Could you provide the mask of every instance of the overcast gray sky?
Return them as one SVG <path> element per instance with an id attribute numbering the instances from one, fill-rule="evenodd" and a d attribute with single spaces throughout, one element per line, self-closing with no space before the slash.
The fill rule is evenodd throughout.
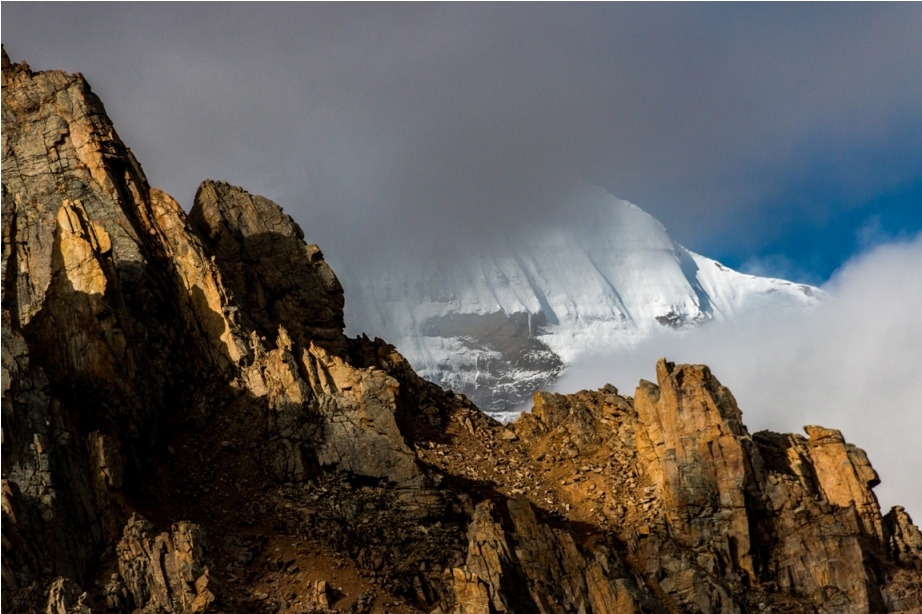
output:
<path id="1" fill-rule="evenodd" d="M 687 247 L 734 263 L 793 264 L 790 274 L 821 280 L 828 274 L 799 254 L 805 243 L 832 240 L 822 235 L 785 240 L 798 228 L 821 227 L 850 208 L 861 210 L 847 222 L 857 227 L 875 215 L 874 201 L 922 184 L 922 4 L 855 5 L 407 4 L 79 4 L 3 2 L 2 38 L 13 61 L 26 60 L 36 69 L 60 68 L 83 72 L 104 101 L 123 139 L 133 148 L 152 182 L 188 206 L 202 178 L 224 179 L 283 203 L 333 261 L 366 257 L 385 240 L 430 249 L 449 240 L 464 244 L 511 225 L 560 223 L 579 213 L 561 207 L 559 194 L 575 182 L 590 181 L 650 211 Z M 842 263 L 853 247 L 829 245 L 831 262 Z"/>

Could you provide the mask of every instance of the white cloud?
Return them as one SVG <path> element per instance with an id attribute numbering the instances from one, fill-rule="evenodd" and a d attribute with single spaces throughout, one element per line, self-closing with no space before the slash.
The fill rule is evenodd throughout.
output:
<path id="1" fill-rule="evenodd" d="M 560 393 L 599 387 L 608 381 L 630 395 L 640 378 L 654 380 L 654 363 L 661 355 L 677 362 L 708 364 L 721 382 L 730 388 L 744 413 L 744 419 L 751 432 L 764 429 L 798 433 L 803 425 L 814 424 L 840 429 L 848 441 L 865 449 L 883 481 L 875 490 L 885 512 L 891 505 L 904 505 L 917 522 L 922 520 L 922 395 L 922 233 L 912 240 L 881 245 L 847 262 L 824 287 L 833 297 L 809 313 L 759 316 L 681 334 L 663 334 L 632 350 L 584 357 L 573 365 L 555 387 Z"/>

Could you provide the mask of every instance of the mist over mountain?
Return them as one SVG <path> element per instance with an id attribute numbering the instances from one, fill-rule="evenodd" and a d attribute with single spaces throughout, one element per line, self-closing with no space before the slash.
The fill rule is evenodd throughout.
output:
<path id="1" fill-rule="evenodd" d="M 639 205 L 665 224 L 676 242 L 735 268 L 760 258 L 766 274 L 819 284 L 857 248 L 853 232 L 876 214 L 887 232 L 922 229 L 919 180 L 922 167 L 922 7 L 916 4 L 772 5 L 539 4 L 407 5 L 296 4 L 258 5 L 10 3 L 3 8 L 3 37 L 8 50 L 36 67 L 83 72 L 100 95 L 154 184 L 171 193 L 188 211 L 203 176 L 243 185 L 280 203 L 312 236 L 327 237 L 324 253 L 336 269 L 378 259 L 378 249 L 389 244 L 412 260 L 443 248 L 477 249 L 490 233 L 527 227 L 538 233 L 565 224 L 580 211 L 560 208 L 562 194 L 586 181 Z M 784 255 L 794 266 L 773 266 Z"/>
<path id="2" fill-rule="evenodd" d="M 681 330 L 719 323 L 756 312 L 805 309 L 821 301 L 826 293 L 811 286 L 738 273 L 712 260 L 689 251 L 671 239 L 664 225 L 638 207 L 593 186 L 582 186 L 561 197 L 557 210 L 574 212 L 566 222 L 540 231 L 527 224 L 517 231 L 491 232 L 466 249 L 451 242 L 425 258 L 403 259 L 382 253 L 358 269 L 343 267 L 340 274 L 349 299 L 346 305 L 348 332 L 390 339 L 425 378 L 470 396 L 481 408 L 496 415 L 514 416 L 536 390 L 550 386 L 562 371 L 588 353 L 631 348 L 663 329 Z"/>

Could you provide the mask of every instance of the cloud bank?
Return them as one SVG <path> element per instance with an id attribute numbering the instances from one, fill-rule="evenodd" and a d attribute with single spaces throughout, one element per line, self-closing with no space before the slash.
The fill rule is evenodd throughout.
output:
<path id="1" fill-rule="evenodd" d="M 719 260 L 736 253 L 740 262 L 798 226 L 809 228 L 922 178 L 922 6 L 911 4 L 784 5 L 476 4 L 279 4 L 9 3 L 3 7 L 3 40 L 13 61 L 26 60 L 35 68 L 82 71 L 103 99 L 122 137 L 141 160 L 151 181 L 188 207 L 200 180 L 224 179 L 282 203 L 336 266 L 381 257 L 382 248 L 395 244 L 414 257 L 449 243 L 464 247 L 481 242 L 484 234 L 529 226 L 552 226 L 579 214 L 559 196 L 577 181 L 588 181 L 640 206 L 662 221 L 679 243 Z"/>
<path id="2" fill-rule="evenodd" d="M 626 394 L 632 394 L 639 378 L 655 381 L 654 364 L 661 355 L 676 362 L 708 364 L 721 382 L 732 390 L 751 432 L 766 429 L 783 432 L 800 432 L 803 425 L 814 424 L 840 429 L 847 440 L 865 449 L 883 481 L 875 490 L 885 512 L 891 505 L 904 505 L 918 522 L 922 515 L 922 334 L 922 233 L 911 240 L 878 246 L 846 263 L 823 288 L 833 297 L 809 313 L 765 314 L 681 334 L 663 334 L 631 350 L 583 357 L 571 366 L 555 388 L 567 393 L 612 383 Z"/>

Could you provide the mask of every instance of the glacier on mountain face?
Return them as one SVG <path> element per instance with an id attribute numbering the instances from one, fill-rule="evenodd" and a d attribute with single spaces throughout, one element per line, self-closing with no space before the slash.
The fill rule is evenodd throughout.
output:
<path id="1" fill-rule="evenodd" d="M 571 226 L 536 234 L 494 237 L 477 253 L 452 253 L 390 268 L 380 267 L 345 276 L 348 332 L 381 337 L 395 344 L 423 377 L 471 397 L 483 410 L 499 414 L 526 401 L 536 389 L 548 387 L 570 363 L 583 354 L 604 347 L 632 345 L 663 327 L 680 330 L 714 321 L 719 322 L 753 310 L 803 309 L 823 299 L 824 292 L 811 286 L 739 273 L 674 243 L 660 222 L 634 205 L 597 188 L 585 189 L 571 205 L 585 215 Z"/>

